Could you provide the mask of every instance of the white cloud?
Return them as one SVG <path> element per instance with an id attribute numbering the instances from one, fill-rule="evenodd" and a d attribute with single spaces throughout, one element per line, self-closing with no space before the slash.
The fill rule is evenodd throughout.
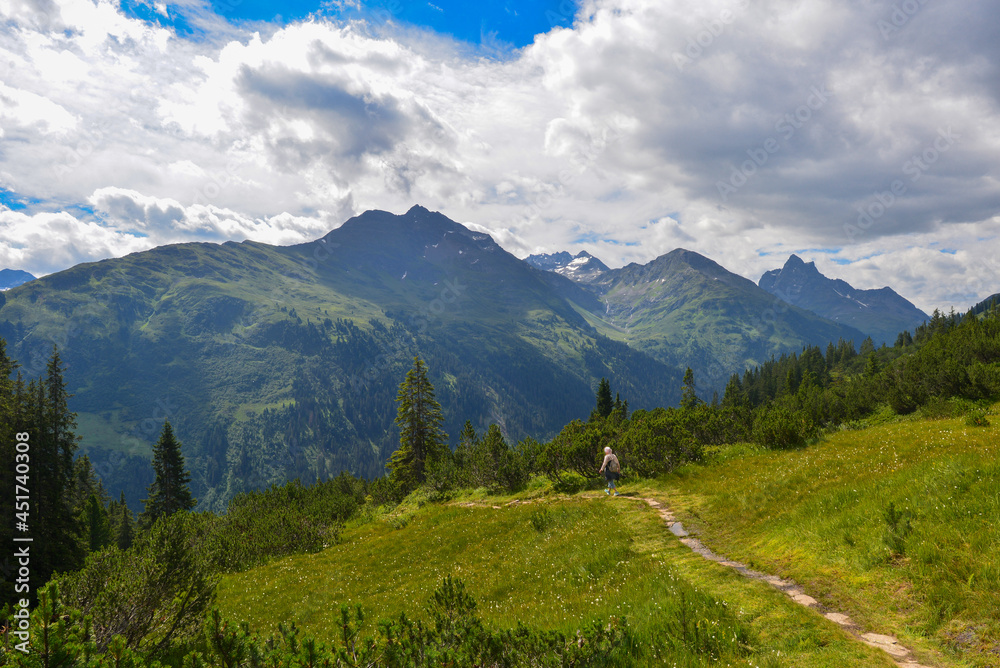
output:
<path id="1" fill-rule="evenodd" d="M 890 0 L 867 3 L 718 0 L 587 0 L 570 29 L 556 29 L 501 59 L 483 58 L 447 39 L 386 24 L 376 31 L 359 22 L 338 25 L 319 18 L 286 26 L 234 27 L 193 2 L 154 7 L 161 15 L 183 11 L 207 36 L 194 41 L 125 15 L 110 0 L 0 0 L 0 187 L 41 203 L 26 213 L 2 211 L 22 232 L 27 219 L 43 227 L 59 223 L 104 240 L 51 257 L 96 259 L 150 244 L 195 239 L 253 238 L 277 244 L 313 239 L 364 208 L 404 211 L 416 202 L 479 226 L 515 253 L 587 249 L 613 266 L 648 259 L 682 245 L 754 280 L 804 248 L 832 249 L 815 257 L 821 270 L 862 287 L 890 285 L 926 309 L 981 298 L 997 291 L 995 272 L 975 270 L 997 246 L 1000 48 L 991 32 L 998 11 L 985 0 L 946 6 L 929 3 L 888 37 L 878 24 L 893 12 Z M 848 227 L 897 180 L 907 191 L 858 235 Z M 100 222 L 49 212 L 87 203 L 97 211 Z M 950 127 L 960 139 L 929 161 L 939 130 Z M 44 255 L 9 246 L 0 260 L 12 266 Z"/>

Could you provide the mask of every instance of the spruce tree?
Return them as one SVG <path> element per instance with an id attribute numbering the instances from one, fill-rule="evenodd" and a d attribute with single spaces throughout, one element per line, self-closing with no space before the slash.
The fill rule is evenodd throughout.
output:
<path id="1" fill-rule="evenodd" d="M 148 487 L 149 498 L 143 501 L 144 509 L 140 519 L 143 526 L 150 526 L 158 519 L 181 510 L 190 510 L 197 504 L 189 489 L 191 478 L 190 472 L 186 470 L 180 442 L 176 438 L 169 422 L 165 422 L 160 437 L 154 448 L 153 466 L 156 480 Z"/>
<path id="2" fill-rule="evenodd" d="M 606 378 L 602 377 L 596 394 L 596 401 L 595 414 L 601 418 L 607 418 L 611 413 L 614 407 L 611 392 L 610 383 Z"/>
<path id="3" fill-rule="evenodd" d="M 681 400 L 680 404 L 681 408 L 692 408 L 697 406 L 699 402 L 695 389 L 694 375 L 692 370 L 689 366 L 685 372 L 682 382 L 681 395 Z"/>
<path id="4" fill-rule="evenodd" d="M 34 545 L 38 551 L 38 560 L 32 560 L 32 576 L 45 583 L 54 572 L 73 570 L 82 565 L 85 554 L 81 540 L 81 527 L 73 505 L 74 481 L 74 458 L 79 438 L 73 432 L 76 426 L 75 415 L 68 408 L 69 395 L 63 376 L 63 365 L 57 347 L 53 346 L 53 353 L 47 365 L 45 378 L 29 383 L 24 424 L 31 435 L 32 471 L 32 493 L 37 495 L 32 507 Z"/>
<path id="5" fill-rule="evenodd" d="M 96 492 L 92 492 L 88 497 L 80 513 L 80 519 L 84 532 L 84 546 L 88 552 L 94 552 L 99 550 L 111 543 L 112 538 L 108 511 L 101 502 Z"/>
<path id="6" fill-rule="evenodd" d="M 396 422 L 400 429 L 400 447 L 394 452 L 389 461 L 390 478 L 406 492 L 424 481 L 427 463 L 443 455 L 447 447 L 447 436 L 442 430 L 443 417 L 440 405 L 436 399 L 433 387 L 428 378 L 426 364 L 416 355 L 413 368 L 409 370 L 400 386 L 397 398 L 398 404 Z"/>
<path id="7" fill-rule="evenodd" d="M 130 548 L 133 542 L 134 536 L 134 522 L 133 515 L 126 502 L 124 491 L 122 491 L 116 508 L 117 514 L 113 540 L 121 550 L 126 550 Z"/>

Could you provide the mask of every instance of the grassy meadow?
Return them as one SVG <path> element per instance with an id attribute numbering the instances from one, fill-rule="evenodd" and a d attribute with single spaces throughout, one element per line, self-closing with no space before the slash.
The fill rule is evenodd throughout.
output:
<path id="1" fill-rule="evenodd" d="M 653 486 L 690 529 L 713 549 L 765 571 L 794 579 L 820 602 L 848 614 L 868 630 L 892 634 L 936 665 L 1000 666 L 1000 463 L 997 459 L 998 419 L 994 408 L 990 427 L 971 426 L 965 418 L 939 419 L 899 418 L 872 427 L 839 431 L 804 449 L 785 452 L 755 450 L 748 446 L 721 447 L 706 464 L 689 466 L 659 480 Z"/>
<path id="2" fill-rule="evenodd" d="M 630 656 L 617 659 L 612 665 L 845 666 L 892 666 L 881 653 L 856 642 L 833 624 L 798 606 L 765 584 L 745 581 L 725 568 L 701 559 L 679 543 L 645 502 L 633 497 L 606 498 L 602 492 L 586 492 L 571 498 L 552 496 L 528 504 L 506 505 L 508 498 L 432 504 L 412 508 L 406 515 L 357 524 L 345 531 L 342 543 L 317 554 L 293 556 L 244 573 L 227 576 L 220 585 L 218 603 L 226 618 L 247 622 L 258 632 L 268 633 L 280 621 L 293 621 L 306 632 L 324 640 L 336 636 L 340 604 L 361 604 L 366 613 L 367 635 L 374 632 L 377 621 L 405 613 L 417 616 L 437 585 L 446 574 L 461 578 L 478 601 L 478 613 L 485 624 L 496 629 L 525 625 L 572 635 L 591 620 L 625 616 L 633 632 Z"/>
<path id="3" fill-rule="evenodd" d="M 487 626 L 498 629 L 526 625 L 571 635 L 593 620 L 625 616 L 633 633 L 629 656 L 617 657 L 611 665 L 742 666 L 892 666 L 888 656 L 862 644 L 822 616 L 791 602 L 784 594 L 698 556 L 680 543 L 641 498 L 662 500 L 713 550 L 763 571 L 793 579 L 827 607 L 850 615 L 865 631 L 896 635 L 926 665 L 965 667 L 1000 666 L 1000 527 L 1000 463 L 996 459 L 997 426 L 970 426 L 965 419 L 884 418 L 840 431 L 797 451 L 767 451 L 744 445 L 719 446 L 703 461 L 656 480 L 625 483 L 623 497 L 609 499 L 600 490 L 561 495 L 542 479 L 534 479 L 527 492 L 503 498 L 470 491 L 443 504 L 413 495 L 395 513 L 352 520 L 338 543 L 318 553 L 292 556 L 246 572 L 224 577 L 217 601 L 223 615 L 267 635 L 281 621 L 292 621 L 321 640 L 336 636 L 340 604 L 363 605 L 367 635 L 375 632 L 377 621 L 405 613 L 416 618 L 444 576 L 460 577 L 478 601 L 478 615 Z"/>

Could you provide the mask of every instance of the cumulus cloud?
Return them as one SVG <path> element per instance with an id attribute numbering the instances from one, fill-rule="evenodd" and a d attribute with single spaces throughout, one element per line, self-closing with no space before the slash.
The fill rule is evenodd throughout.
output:
<path id="1" fill-rule="evenodd" d="M 492 58 L 423 31 L 317 17 L 290 25 L 236 26 L 189 0 L 159 9 L 186 12 L 201 31 L 196 39 L 126 16 L 109 0 L 0 0 L 0 187 L 34 203 L 24 212 L 2 212 L 4 230 L 19 230 L 18 246 L 6 239 L 0 262 L 36 271 L 62 268 L 28 248 L 25 225 L 64 225 L 97 241 L 54 254 L 68 264 L 173 241 L 253 238 L 280 244 L 312 239 L 368 207 L 404 211 L 416 202 L 483 229 L 516 254 L 585 248 L 613 266 L 649 259 L 680 246 L 701 252 L 752 280 L 783 263 L 789 253 L 813 254 L 821 270 L 864 288 L 890 285 L 925 309 L 966 305 L 1000 289 L 988 252 L 997 248 L 1000 46 L 992 33 L 1000 11 L 988 0 L 969 0 L 960 6 L 928 3 L 761 0 L 586 0 L 569 28 L 555 28 L 525 48 Z M 76 210 L 81 204 L 95 211 L 92 219 Z"/>

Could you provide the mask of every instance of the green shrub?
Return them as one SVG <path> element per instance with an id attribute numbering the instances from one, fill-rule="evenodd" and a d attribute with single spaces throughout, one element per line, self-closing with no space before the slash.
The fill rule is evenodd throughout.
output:
<path id="1" fill-rule="evenodd" d="M 240 571 L 262 564 L 272 558 L 305 552 L 314 552 L 337 542 L 344 522 L 356 513 L 362 488 L 348 476 L 340 476 L 332 480 L 305 487 L 295 480 L 281 486 L 275 485 L 266 490 L 241 494 L 230 502 L 227 514 L 217 519 L 207 537 L 204 547 L 213 566 L 220 571 Z"/>
<path id="2" fill-rule="evenodd" d="M 211 517 L 182 511 L 160 519 L 147 531 L 139 535 L 131 548 L 123 551 L 114 546 L 89 555 L 83 570 L 56 578 L 66 605 L 80 610 L 92 619 L 92 638 L 102 651 L 118 635 L 131 649 L 164 651 L 174 640 L 193 637 L 197 632 L 208 604 L 212 600 L 218 578 L 205 547 L 205 538 L 210 528 Z"/>
<path id="3" fill-rule="evenodd" d="M 905 555 L 906 549 L 906 541 L 912 531 L 909 512 L 897 509 L 891 501 L 883 510 L 883 519 L 885 526 L 883 541 L 894 557 L 901 557 Z"/>
<path id="4" fill-rule="evenodd" d="M 552 514 L 547 508 L 541 508 L 532 512 L 530 516 L 530 521 L 535 530 L 539 532 L 545 531 L 552 523 Z"/>
<path id="5" fill-rule="evenodd" d="M 553 489 L 559 493 L 568 494 L 575 494 L 588 488 L 592 481 L 576 473 L 565 473 L 557 480 L 553 484 Z"/>
<path id="6" fill-rule="evenodd" d="M 772 449 L 785 449 L 803 446 L 807 439 L 815 435 L 816 427 L 805 414 L 793 411 L 779 404 L 774 404 L 758 411 L 753 426 L 753 438 L 756 443 Z"/>
<path id="7" fill-rule="evenodd" d="M 985 409 L 978 408 L 970 410 L 967 415 L 965 423 L 968 426 L 987 427 L 991 424 L 987 418 L 987 413 Z"/>

